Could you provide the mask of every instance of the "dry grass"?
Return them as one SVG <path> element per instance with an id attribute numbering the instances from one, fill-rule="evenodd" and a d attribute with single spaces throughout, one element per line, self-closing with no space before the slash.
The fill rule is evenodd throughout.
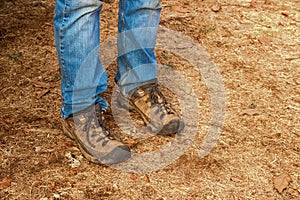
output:
<path id="1" fill-rule="evenodd" d="M 274 0 L 240 1 L 220 1 L 222 7 L 219 12 L 212 12 L 211 7 L 216 1 L 175 1 L 163 0 L 162 26 L 181 32 L 191 37 L 207 50 L 218 67 L 222 75 L 227 97 L 227 106 L 226 119 L 223 131 L 216 148 L 204 159 L 198 158 L 198 150 L 207 131 L 210 118 L 210 101 L 205 83 L 188 62 L 163 51 L 157 50 L 157 56 L 160 63 L 169 65 L 184 74 L 193 86 L 199 101 L 201 113 L 200 127 L 194 142 L 187 152 L 172 164 L 158 171 L 145 174 L 132 174 L 89 163 L 82 157 L 74 142 L 66 138 L 62 133 L 58 122 L 60 101 L 60 79 L 53 38 L 52 15 L 55 1 L 17 1 L 1 0 L 0 42 L 1 46 L 0 69 L 1 80 L 0 89 L 1 102 L 0 111 L 0 199 L 191 199 L 300 199 L 300 79 L 300 14 L 300 2 L 296 0 L 284 1 Z M 102 15 L 101 34 L 102 40 L 116 34 L 117 1 L 105 3 Z M 135 151 L 151 149 L 157 144 L 167 142 L 171 139 L 155 137 L 147 140 L 136 141 Z M 282 174 L 288 174 L 292 180 L 281 194 L 273 186 L 274 178 Z M 9 186 L 3 185 L 3 180 L 10 180 Z M 72 169 L 72 165 L 79 161 L 80 165 Z M 108 72 L 112 80 L 113 70 Z M 249 112 L 248 108 L 255 109 L 254 113 Z"/>

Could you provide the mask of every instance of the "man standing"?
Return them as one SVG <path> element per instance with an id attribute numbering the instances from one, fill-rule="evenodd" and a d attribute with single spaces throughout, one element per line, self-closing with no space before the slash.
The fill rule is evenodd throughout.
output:
<path id="1" fill-rule="evenodd" d="M 98 95 L 105 91 L 107 87 L 107 77 L 98 55 L 100 42 L 100 21 L 99 16 L 102 6 L 102 2 L 98 0 L 56 0 L 55 14 L 54 18 L 55 38 L 57 53 L 62 76 L 61 89 L 63 102 L 61 108 L 62 125 L 65 133 L 77 142 L 83 155 L 90 161 L 109 165 L 122 162 L 131 157 L 130 148 L 116 138 L 106 129 L 104 121 L 104 112 L 109 104 Z M 118 69 L 115 80 L 120 90 L 120 98 L 128 101 L 130 106 L 137 110 L 145 122 L 150 131 L 159 134 L 169 135 L 180 132 L 184 126 L 183 121 L 179 115 L 167 102 L 164 96 L 157 86 L 157 64 L 154 51 L 161 9 L 160 0 L 120 0 L 119 4 L 118 25 Z"/>

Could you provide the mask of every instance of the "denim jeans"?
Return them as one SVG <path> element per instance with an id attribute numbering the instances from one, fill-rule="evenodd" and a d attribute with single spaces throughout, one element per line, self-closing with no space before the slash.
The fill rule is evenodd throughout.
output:
<path id="1" fill-rule="evenodd" d="M 99 94 L 105 91 L 107 87 L 107 76 L 99 58 L 100 44 L 100 13 L 103 3 L 98 0 L 56 0 L 54 20 L 54 31 L 57 54 L 62 76 L 61 86 L 62 98 L 61 115 L 64 119 L 72 114 L 84 109 L 95 103 L 99 103 L 104 110 L 107 108 L 108 104 Z M 157 64 L 154 51 L 161 9 L 160 0 L 119 0 L 118 28 L 118 57 L 117 62 L 118 68 L 115 80 L 124 96 L 128 96 L 130 92 L 146 82 L 152 82 L 156 81 L 157 71 Z"/>

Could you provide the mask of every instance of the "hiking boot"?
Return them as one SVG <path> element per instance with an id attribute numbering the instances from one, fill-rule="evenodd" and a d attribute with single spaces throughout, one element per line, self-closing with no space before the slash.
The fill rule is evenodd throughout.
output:
<path id="1" fill-rule="evenodd" d="M 101 109 L 99 104 L 95 104 L 84 110 L 74 114 L 66 119 L 62 121 L 62 125 L 64 133 L 72 139 L 73 139 L 77 142 L 82 153 L 88 160 L 95 163 L 99 163 L 107 165 L 110 165 L 122 162 L 130 158 L 131 155 L 129 147 L 124 144 L 118 140 L 110 133 L 105 124 L 103 113 Z"/>
<path id="2" fill-rule="evenodd" d="M 151 83 L 142 86 L 134 91 L 128 98 L 124 97 L 120 92 L 120 98 L 119 102 L 123 107 L 127 105 L 129 100 L 129 109 L 133 109 L 137 111 L 141 116 L 145 124 L 149 130 L 153 133 L 163 135 L 169 135 L 179 133 L 183 130 L 184 126 L 184 121 L 180 116 L 171 106 L 167 101 L 165 97 L 159 89 L 157 83 Z"/>

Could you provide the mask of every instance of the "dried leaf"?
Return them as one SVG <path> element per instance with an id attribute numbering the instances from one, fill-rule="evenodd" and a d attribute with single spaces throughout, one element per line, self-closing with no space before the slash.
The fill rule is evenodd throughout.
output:
<path id="1" fill-rule="evenodd" d="M 137 178 L 137 176 L 133 173 L 131 174 L 130 175 L 130 179 L 132 180 L 136 180 Z"/>
<path id="2" fill-rule="evenodd" d="M 11 186 L 11 179 L 7 178 L 9 177 L 4 177 L 0 182 L 0 189 L 5 189 Z"/>
<path id="3" fill-rule="evenodd" d="M 286 189 L 291 181 L 292 181 L 291 177 L 287 174 L 283 174 L 279 176 L 274 178 L 273 183 L 276 190 L 280 193 L 282 193 L 284 189 Z"/>
<path id="4" fill-rule="evenodd" d="M 211 10 L 215 12 L 219 12 L 221 9 L 221 3 L 219 1 L 215 1 L 212 7 L 211 6 Z"/>
<path id="5" fill-rule="evenodd" d="M 252 0 L 250 3 L 250 7 L 252 8 L 256 8 L 258 3 L 256 0 Z"/>
<path id="6" fill-rule="evenodd" d="M 176 12 L 185 13 L 186 13 L 190 12 L 188 8 L 185 8 L 181 6 L 173 6 L 171 7 L 172 11 Z"/>
<path id="7" fill-rule="evenodd" d="M 262 37 L 257 40 L 262 44 L 266 46 L 271 46 L 272 44 L 272 40 L 270 38 L 264 37 Z"/>
<path id="8" fill-rule="evenodd" d="M 240 112 L 240 115 L 246 115 L 253 116 L 261 114 L 259 113 L 261 112 L 257 109 L 253 109 L 249 108 L 251 109 L 246 109 Z"/>
<path id="9" fill-rule="evenodd" d="M 50 88 L 55 86 L 49 83 L 37 81 L 33 83 L 34 86 L 38 88 Z"/>

